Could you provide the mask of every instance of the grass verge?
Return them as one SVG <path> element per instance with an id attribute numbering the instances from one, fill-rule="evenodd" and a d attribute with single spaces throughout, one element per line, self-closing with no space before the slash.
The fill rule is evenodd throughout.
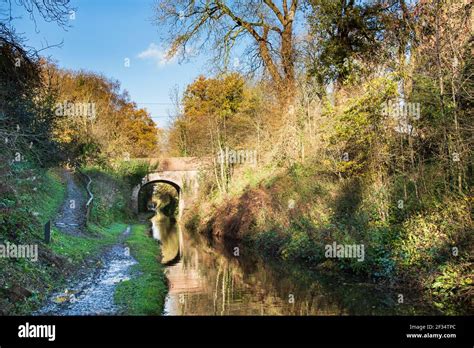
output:
<path id="1" fill-rule="evenodd" d="M 133 267 L 133 278 L 118 285 L 115 295 L 115 302 L 121 306 L 123 311 L 130 315 L 161 315 L 163 311 L 165 299 L 168 291 L 166 277 L 164 274 L 164 269 L 160 262 L 161 251 L 158 242 L 154 241 L 148 232 L 148 226 L 139 224 L 132 226 L 131 234 L 126 243 L 130 250 L 132 255 L 139 263 Z"/>
<path id="2" fill-rule="evenodd" d="M 118 222 L 106 227 L 90 224 L 88 226 L 88 231 L 94 233 L 94 237 L 86 236 L 77 236 L 61 233 L 54 228 L 51 245 L 51 249 L 57 254 L 65 257 L 74 263 L 79 263 L 84 261 L 88 258 L 100 252 L 103 247 L 113 244 L 117 241 L 118 236 L 126 229 L 127 224 Z"/>

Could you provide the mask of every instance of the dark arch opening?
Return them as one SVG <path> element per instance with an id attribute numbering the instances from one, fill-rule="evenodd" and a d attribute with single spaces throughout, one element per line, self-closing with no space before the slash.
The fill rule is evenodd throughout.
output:
<path id="1" fill-rule="evenodd" d="M 138 212 L 148 212 L 157 208 L 156 205 L 154 207 L 150 204 L 157 200 L 153 198 L 157 195 L 168 195 L 170 200 L 174 200 L 176 201 L 171 208 L 174 212 L 174 208 L 178 209 L 179 200 L 180 198 L 181 190 L 180 186 L 173 182 L 166 180 L 155 180 L 146 183 L 145 185 L 141 186 L 138 195 Z M 161 189 L 161 192 L 157 192 L 156 187 L 159 187 L 160 184 L 164 184 L 168 187 L 175 188 L 171 191 L 165 189 Z"/>

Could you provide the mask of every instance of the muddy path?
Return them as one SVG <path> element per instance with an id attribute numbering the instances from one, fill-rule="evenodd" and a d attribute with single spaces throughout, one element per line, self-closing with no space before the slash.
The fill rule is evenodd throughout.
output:
<path id="1" fill-rule="evenodd" d="M 84 231 L 86 219 L 86 196 L 78 177 L 72 170 L 64 170 L 63 175 L 67 185 L 67 190 L 65 199 L 58 214 L 54 220 L 54 224 L 61 232 L 76 235 L 81 235 Z"/>
<path id="2" fill-rule="evenodd" d="M 114 304 L 114 296 L 117 285 L 121 282 L 130 279 L 131 275 L 131 267 L 138 262 L 131 256 L 128 248 L 123 243 L 130 233 L 130 226 L 125 229 L 120 238 L 118 243 L 109 248 L 102 254 L 97 263 L 97 267 L 75 275 L 68 283 L 67 288 L 60 292 L 53 293 L 45 304 L 35 315 L 81 316 L 94 315 L 115 315 L 120 314 L 120 308 Z"/>
<path id="3" fill-rule="evenodd" d="M 120 309 L 114 304 L 114 296 L 117 285 L 122 281 L 130 279 L 131 267 L 138 262 L 130 254 L 129 249 L 125 246 L 124 242 L 129 235 L 131 230 L 129 225 L 120 236 L 117 243 L 103 250 L 101 254 L 87 261 L 87 265 L 75 272 L 67 282 L 64 289 L 49 296 L 42 308 L 37 311 L 32 315 L 58 315 L 62 316 L 79 315 L 110 315 L 119 314 Z M 64 170 L 63 175 L 67 185 L 67 194 L 59 212 L 54 220 L 54 224 L 60 232 L 78 236 L 86 234 L 85 226 L 86 218 L 86 196 L 80 179 L 70 170 Z"/>

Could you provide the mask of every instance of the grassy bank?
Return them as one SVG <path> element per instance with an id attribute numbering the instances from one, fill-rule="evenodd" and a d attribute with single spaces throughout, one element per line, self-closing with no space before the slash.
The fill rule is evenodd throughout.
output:
<path id="1" fill-rule="evenodd" d="M 0 237 L 0 243 L 38 245 L 38 260 L 27 258 L 0 258 L 0 312 L 5 315 L 20 314 L 28 314 L 39 307 L 51 291 L 64 286 L 67 278 L 78 268 L 86 265 L 98 255 L 103 248 L 116 242 L 118 236 L 127 226 L 123 223 L 115 223 L 105 226 L 97 224 L 89 224 L 87 234 L 82 236 L 75 236 L 62 233 L 53 226 L 51 243 L 46 245 L 43 241 L 43 226 L 49 220 L 53 220 L 65 199 L 66 186 L 59 169 L 45 170 L 31 168 L 18 171 L 15 201 L 7 196 L 2 199 L 3 206 L 0 215 L 1 222 Z M 27 172 L 29 176 L 23 179 Z"/>
<path id="2" fill-rule="evenodd" d="M 0 258 L 0 314 L 6 315 L 21 314 L 28 314 L 37 309 L 52 291 L 65 286 L 66 281 L 78 268 L 91 266 L 104 248 L 117 242 L 117 238 L 126 228 L 132 215 L 127 204 L 133 184 L 141 174 L 134 175 L 137 171 L 133 165 L 124 165 L 118 171 L 95 168 L 88 170 L 93 178 L 92 190 L 95 196 L 90 222 L 84 235 L 76 236 L 62 233 L 53 226 L 51 244 L 43 243 L 43 227 L 46 222 L 54 219 L 66 197 L 66 185 L 59 169 L 44 170 L 30 166 L 15 167 L 15 175 L 4 185 L 5 189 L 15 187 L 3 194 L 0 203 L 0 243 L 38 245 L 38 261 L 26 258 Z M 150 241 L 150 245 L 155 246 L 154 241 Z"/>
<path id="3" fill-rule="evenodd" d="M 470 268 L 470 251 L 473 246 L 471 205 L 467 197 L 436 191 L 437 184 L 435 179 L 426 184 L 425 192 L 419 192 L 419 197 L 409 196 L 401 206 L 399 197 L 402 189 L 399 178 L 393 177 L 388 185 L 380 185 L 369 178 L 340 180 L 317 170 L 318 165 L 313 163 L 305 165 L 296 165 L 286 170 L 270 173 L 263 178 L 254 179 L 251 173 L 241 176 L 233 191 L 224 197 L 218 197 L 208 204 L 200 202 L 194 212 L 186 217 L 188 227 L 194 227 L 204 233 L 223 238 L 235 238 L 243 240 L 251 247 L 268 256 L 279 259 L 283 262 L 296 263 L 306 268 L 335 274 L 351 273 L 365 279 L 401 289 L 408 288 L 422 292 L 426 300 L 446 314 L 467 313 L 472 306 L 472 272 Z M 344 245 L 363 245 L 365 253 L 363 261 L 353 258 L 327 258 L 324 249 L 334 242 Z"/>
<path id="4" fill-rule="evenodd" d="M 116 243 L 119 235 L 126 229 L 127 225 L 126 223 L 117 222 L 105 227 L 89 224 L 88 229 L 92 236 L 75 236 L 62 233 L 55 229 L 53 233 L 51 245 L 51 250 L 57 254 L 65 257 L 74 264 L 78 264 L 87 261 L 88 258 L 93 256 L 99 254 L 102 249 L 107 246 Z"/>
<path id="5" fill-rule="evenodd" d="M 32 167 L 27 165 L 14 167 L 15 176 L 8 179 L 4 184 L 8 191 L 2 196 L 0 215 L 0 244 L 4 245 L 9 244 L 38 245 L 38 260 L 27 258 L 0 258 L 0 313 L 4 315 L 11 314 L 26 314 L 37 307 L 51 289 L 59 285 L 71 269 L 71 264 L 68 259 L 59 254 L 54 253 L 49 246 L 43 243 L 43 224 L 54 216 L 64 200 L 65 194 L 65 186 L 58 171 L 54 170 L 47 171 Z M 11 186 L 15 189 L 8 190 Z"/>
<path id="6" fill-rule="evenodd" d="M 128 221 L 134 218 L 131 205 L 131 195 L 133 187 L 140 183 L 143 177 L 147 174 L 150 169 L 148 164 L 136 161 L 124 161 L 122 162 L 117 162 L 112 165 L 106 167 L 96 166 L 90 166 L 83 168 L 83 171 L 90 176 L 93 181 L 92 186 L 92 190 L 95 196 L 92 208 L 90 221 L 100 225 L 108 225 L 116 221 Z"/>
<path id="7" fill-rule="evenodd" d="M 164 268 L 160 262 L 160 247 L 157 241 L 153 240 L 148 231 L 148 226 L 144 225 L 132 225 L 131 236 L 127 239 L 126 244 L 130 249 L 131 254 L 139 262 L 134 267 L 132 272 L 133 276 L 130 280 L 120 283 L 117 288 L 115 295 L 115 300 L 122 308 L 123 312 L 132 315 L 161 315 L 163 311 L 165 299 L 168 291 L 166 278 L 164 274 Z"/>

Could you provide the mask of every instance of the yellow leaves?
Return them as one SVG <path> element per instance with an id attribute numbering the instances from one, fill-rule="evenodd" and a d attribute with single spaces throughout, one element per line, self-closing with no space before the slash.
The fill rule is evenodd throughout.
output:
<path id="1" fill-rule="evenodd" d="M 243 100 L 243 94 L 244 80 L 239 74 L 230 74 L 220 78 L 206 78 L 201 76 L 187 87 L 183 99 L 186 116 L 192 118 L 197 116 L 210 115 L 215 115 L 219 116 L 226 115 L 230 113 L 238 111 Z"/>
<path id="2" fill-rule="evenodd" d="M 249 128 L 254 127 L 252 116 L 259 111 L 259 96 L 247 86 L 243 77 L 236 73 L 231 73 L 209 78 L 200 75 L 192 84 L 188 85 L 182 99 L 183 103 L 184 113 L 179 119 L 175 121 L 170 133 L 170 140 L 172 152 L 187 155 L 208 155 L 218 151 L 219 146 L 242 144 L 245 138 L 249 136 Z"/>
<path id="3" fill-rule="evenodd" d="M 132 157 L 145 157 L 149 154 L 156 152 L 158 143 L 158 132 L 155 124 L 146 110 L 137 108 L 136 104 L 128 100 L 127 94 L 121 92 L 119 83 L 97 74 L 84 72 L 72 72 L 54 68 L 54 73 L 58 81 L 60 89 L 56 102 L 61 103 L 68 101 L 74 103 L 90 103 L 94 105 L 97 115 L 93 120 L 82 117 L 59 117 L 55 120 L 54 135 L 55 139 L 64 145 L 69 152 L 93 161 L 102 158 L 122 157 L 124 153 L 128 153 Z"/>
<path id="4" fill-rule="evenodd" d="M 58 304 L 66 302 L 69 298 L 70 297 L 66 296 L 61 295 L 63 296 L 58 296 L 52 300 L 54 301 L 52 302 L 58 303 Z"/>
<path id="5" fill-rule="evenodd" d="M 75 132 L 73 129 L 68 128 L 64 128 L 62 129 L 56 128 L 53 134 L 54 134 L 55 140 L 61 143 L 67 144 L 73 141 Z"/>

